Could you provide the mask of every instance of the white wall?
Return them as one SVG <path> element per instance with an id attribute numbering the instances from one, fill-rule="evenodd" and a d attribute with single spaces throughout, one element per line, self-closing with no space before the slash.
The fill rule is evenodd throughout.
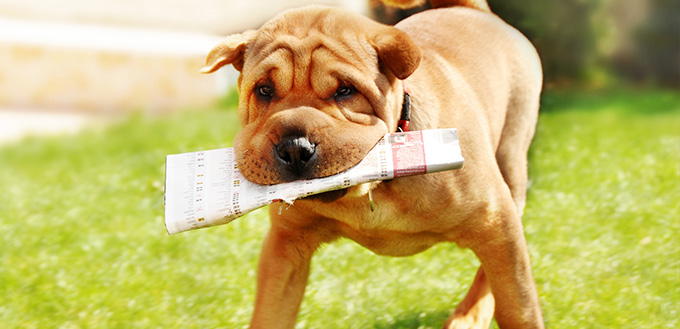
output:
<path id="1" fill-rule="evenodd" d="M 348 8 L 365 14 L 368 0 L 209 0 L 0 0 L 0 17 L 48 20 L 89 23 L 124 25 L 198 31 L 215 34 L 226 34 L 250 28 L 256 28 L 282 10 L 314 3 Z"/>

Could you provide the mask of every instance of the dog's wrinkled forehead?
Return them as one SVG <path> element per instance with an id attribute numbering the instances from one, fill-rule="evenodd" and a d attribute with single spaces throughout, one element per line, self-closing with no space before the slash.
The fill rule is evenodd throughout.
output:
<path id="1" fill-rule="evenodd" d="M 334 8 L 312 6 L 286 12 L 271 20 L 258 30 L 251 30 L 229 36 L 211 50 L 206 59 L 206 65 L 200 72 L 210 74 L 225 65 L 230 64 L 243 73 L 245 61 L 249 70 L 263 70 L 268 68 L 265 59 L 275 57 L 268 62 L 274 63 L 277 57 L 281 60 L 290 60 L 293 64 L 297 61 L 310 60 L 317 50 L 322 50 L 331 55 L 335 55 L 336 62 L 348 64 L 366 72 L 366 64 L 371 71 L 380 63 L 380 69 L 400 79 L 405 79 L 418 67 L 422 54 L 420 49 L 407 34 L 393 27 L 380 24 L 360 15 Z M 262 63 L 265 67 L 255 67 Z M 258 74 L 257 71 L 246 75 Z"/>
<path id="2" fill-rule="evenodd" d="M 263 25 L 259 30 L 262 36 L 276 38 L 282 35 L 290 36 L 299 39 L 305 39 L 317 35 L 325 35 L 339 40 L 349 36 L 356 36 L 360 34 L 366 34 L 370 30 L 381 25 L 363 16 L 337 8 L 330 8 L 315 6 L 310 6 L 299 9 L 290 10 L 282 13 Z"/>
<path id="3" fill-rule="evenodd" d="M 326 74 L 342 81 L 366 78 L 365 73 L 373 71 L 377 72 L 378 54 L 367 39 L 366 34 L 359 27 L 374 24 L 371 20 L 353 15 L 344 15 L 326 10 L 315 10 L 313 11 L 295 11 L 282 14 L 262 27 L 245 51 L 245 55 L 243 71 L 248 73 L 247 76 L 259 79 L 275 70 L 274 74 L 285 78 L 289 84 L 297 84 L 318 83 L 323 80 L 313 74 Z M 280 88 L 290 88 L 290 86 L 276 86 Z M 315 89 L 324 86 L 311 86 Z"/>

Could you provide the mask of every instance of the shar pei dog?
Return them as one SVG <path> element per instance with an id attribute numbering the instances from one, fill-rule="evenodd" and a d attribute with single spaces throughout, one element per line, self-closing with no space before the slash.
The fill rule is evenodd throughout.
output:
<path id="1" fill-rule="evenodd" d="M 238 117 L 242 128 L 233 141 L 238 167 L 249 181 L 266 185 L 338 174 L 358 163 L 384 134 L 398 131 L 404 102 L 410 102 L 410 129 L 457 128 L 466 165 L 464 169 L 374 182 L 300 199 L 283 211 L 270 207 L 271 228 L 264 241 L 257 274 L 257 293 L 251 328 L 294 328 L 310 270 L 310 260 L 319 246 L 345 236 L 379 255 L 402 256 L 414 255 L 440 242 L 451 242 L 473 251 L 481 263 L 470 289 L 443 327 L 448 328 L 487 328 L 494 317 L 501 328 L 543 328 L 542 317 L 521 221 L 527 188 L 527 154 L 536 126 L 542 81 L 541 63 L 534 46 L 519 32 L 492 13 L 484 0 L 431 0 L 432 9 L 414 15 L 390 27 L 357 14 L 336 8 L 313 6 L 283 12 L 257 29 L 229 36 L 209 53 L 202 73 L 211 73 L 230 63 L 240 72 Z M 420 1 L 383 1 L 394 6 L 409 7 Z M 369 193 L 378 206 L 372 211 L 368 205 Z"/>

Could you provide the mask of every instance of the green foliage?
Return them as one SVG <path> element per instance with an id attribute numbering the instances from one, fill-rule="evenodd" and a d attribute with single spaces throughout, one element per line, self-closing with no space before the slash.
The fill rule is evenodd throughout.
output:
<path id="1" fill-rule="evenodd" d="M 268 226 L 265 211 L 257 211 L 227 225 L 168 236 L 163 227 L 163 196 L 164 158 L 166 154 L 229 146 L 238 125 L 234 111 L 204 111 L 153 120 L 139 116 L 109 128 L 56 138 L 32 138 L 0 149 L 0 322 L 3 328 L 245 328 L 252 311 L 256 266 L 260 245 Z M 531 183 L 524 222 L 547 326 L 554 328 L 678 328 L 680 253 L 680 100 L 670 93 L 628 90 L 595 96 L 582 92 L 547 93 L 531 155 Z M 451 244 L 441 244 L 417 256 L 405 258 L 378 257 L 347 240 L 324 247 L 314 259 L 312 273 L 297 328 L 439 328 L 465 294 L 479 264 L 470 251 L 461 250 Z"/>
<path id="2" fill-rule="evenodd" d="M 634 82 L 649 82 L 677 88 L 680 84 L 680 4 L 677 0 L 625 1 L 599 0 L 591 1 L 575 0 L 553 1 L 536 0 L 522 1 L 506 1 L 488 0 L 492 11 L 521 31 L 533 42 L 541 57 L 546 81 L 548 85 L 566 82 L 595 83 L 593 76 L 605 74 L 612 75 L 611 79 L 623 78 Z M 626 22 L 627 18 L 615 16 L 635 10 L 642 11 L 644 16 L 641 22 Z"/>
<path id="3" fill-rule="evenodd" d="M 651 0 L 653 5 L 646 20 L 637 30 L 634 37 L 636 42 L 635 53 L 637 67 L 639 78 L 657 80 L 653 82 L 676 87 L 680 87 L 680 1 L 674 0 Z"/>
<path id="4" fill-rule="evenodd" d="M 596 57 L 596 45 L 597 32 L 592 23 L 592 15 L 599 7 L 602 1 L 563 0 L 565 1 L 488 1 L 491 9 L 511 25 L 523 32 L 534 44 L 541 56 L 546 82 L 550 83 L 566 79 L 583 79 L 593 64 Z"/>

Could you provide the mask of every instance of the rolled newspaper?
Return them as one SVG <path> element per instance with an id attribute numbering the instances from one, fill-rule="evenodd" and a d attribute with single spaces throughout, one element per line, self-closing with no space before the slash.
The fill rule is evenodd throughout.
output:
<path id="1" fill-rule="evenodd" d="M 237 168 L 233 148 L 228 148 L 170 155 L 166 159 L 165 204 L 165 224 L 169 235 L 189 230 L 225 224 L 249 212 L 272 203 L 281 201 L 291 204 L 297 199 L 311 195 L 345 188 L 368 182 L 462 168 L 464 162 L 460 148 L 456 129 L 433 129 L 390 134 L 382 138 L 360 163 L 341 173 L 328 177 L 290 182 L 274 185 L 260 185 L 246 180 Z"/>

